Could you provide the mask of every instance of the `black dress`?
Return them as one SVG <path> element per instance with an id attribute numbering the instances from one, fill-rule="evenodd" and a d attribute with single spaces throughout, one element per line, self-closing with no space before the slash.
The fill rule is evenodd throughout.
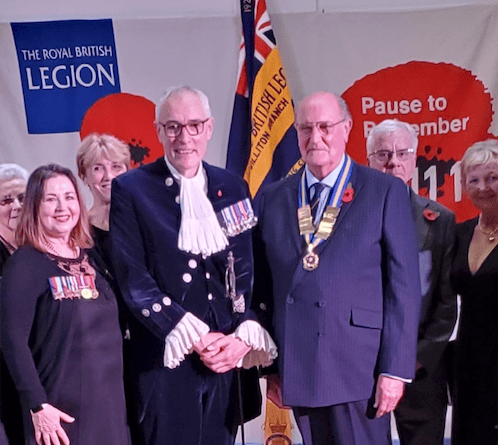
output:
<path id="1" fill-rule="evenodd" d="M 95 277 L 96 298 L 76 297 L 68 290 L 72 284 L 67 284 L 62 293 L 54 290 L 54 277 L 69 277 L 75 270 L 88 271 L 89 260 L 85 251 L 75 260 L 52 258 L 31 247 L 21 247 L 12 257 L 4 273 L 1 292 L 2 326 L 2 345 L 7 363 L 20 394 L 25 420 L 25 433 L 28 445 L 35 444 L 29 410 L 47 402 L 77 419 L 71 424 L 62 423 L 73 445 L 125 445 L 129 443 L 122 375 L 122 341 L 119 327 L 117 303 L 110 286 L 98 271 Z"/>
<path id="2" fill-rule="evenodd" d="M 455 398 L 453 410 L 453 422 L 452 445 L 484 444 L 489 445 L 498 445 L 498 273 L 498 249 L 495 247 L 475 273 L 470 272 L 468 259 L 469 247 L 478 219 L 473 219 L 458 225 L 455 255 L 452 271 L 452 280 L 456 291 L 461 297 L 461 307 L 460 324 L 455 347 Z"/>
<path id="3" fill-rule="evenodd" d="M 22 444 L 24 441 L 22 415 L 19 396 L 5 363 L 2 352 L 0 350 L 0 445 L 11 445 Z M 0 285 L 2 272 L 8 259 L 11 255 L 7 247 L 0 240 Z"/>
<path id="4" fill-rule="evenodd" d="M 138 405 L 136 395 L 137 391 L 138 379 L 131 376 L 130 371 L 131 358 L 130 353 L 130 337 L 128 325 L 129 319 L 132 315 L 122 298 L 112 267 L 111 256 L 111 242 L 109 232 L 93 225 L 91 226 L 95 250 L 103 261 L 106 272 L 107 278 L 116 296 L 118 303 L 120 324 L 123 337 L 124 382 L 127 410 L 128 423 L 130 428 L 131 438 L 132 445 L 143 445 L 142 436 L 139 431 L 140 429 L 136 419 L 138 418 L 137 409 Z"/>

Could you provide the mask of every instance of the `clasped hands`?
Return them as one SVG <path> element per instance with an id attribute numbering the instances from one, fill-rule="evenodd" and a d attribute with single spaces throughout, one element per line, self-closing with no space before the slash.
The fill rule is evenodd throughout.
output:
<path id="1" fill-rule="evenodd" d="M 194 350 L 198 353 L 202 361 L 208 368 L 217 373 L 223 373 L 235 368 L 241 358 L 242 358 L 252 349 L 244 341 L 231 335 L 225 335 L 220 332 L 211 332 L 201 337 L 199 341 L 193 345 Z"/>

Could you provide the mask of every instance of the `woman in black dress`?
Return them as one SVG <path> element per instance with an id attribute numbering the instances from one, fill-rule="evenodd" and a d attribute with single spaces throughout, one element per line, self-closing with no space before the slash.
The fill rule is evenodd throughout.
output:
<path id="1" fill-rule="evenodd" d="M 489 445 L 498 445 L 498 251 L 497 247 L 498 243 L 498 140 L 488 140 L 473 145 L 466 152 L 461 163 L 463 187 L 473 203 L 481 212 L 478 217 L 457 225 L 457 241 L 452 272 L 452 278 L 456 291 L 461 297 L 461 307 L 460 324 L 455 347 L 455 398 L 453 410 L 453 422 L 452 445 L 484 444 Z"/>
<path id="2" fill-rule="evenodd" d="M 93 243 L 89 231 L 86 214 L 73 174 L 67 169 L 53 164 L 38 168 L 30 177 L 17 235 L 20 247 L 12 256 L 4 272 L 1 291 L 1 339 L 6 361 L 20 394 L 24 418 L 24 431 L 27 444 L 59 445 L 127 445 L 129 441 L 122 376 L 122 343 L 118 320 L 117 303 L 113 292 L 87 251 Z"/>
<path id="3" fill-rule="evenodd" d="M 15 233 L 20 217 L 20 212 L 24 199 L 27 181 L 29 175 L 27 170 L 15 164 L 0 164 L 0 279 L 7 260 L 17 248 Z M 1 352 L 0 355 L 0 444 L 9 444 L 14 445 L 23 443 L 22 417 L 18 394 L 6 367 Z"/>
<path id="4" fill-rule="evenodd" d="M 128 324 L 129 310 L 122 300 L 112 267 L 109 228 L 109 221 L 111 198 L 111 184 L 113 179 L 129 169 L 131 156 L 129 146 L 120 140 L 111 135 L 93 133 L 84 138 L 78 150 L 76 159 L 79 177 L 89 188 L 93 197 L 93 204 L 89 212 L 89 219 L 91 226 L 91 230 L 96 250 L 104 262 L 111 285 L 117 297 L 120 311 L 120 322 L 124 340 L 124 375 L 125 389 L 132 441 L 133 445 L 141 445 L 136 425 L 131 422 L 138 416 L 133 414 L 135 407 L 132 385 L 137 384 L 128 376 L 129 335 Z"/>

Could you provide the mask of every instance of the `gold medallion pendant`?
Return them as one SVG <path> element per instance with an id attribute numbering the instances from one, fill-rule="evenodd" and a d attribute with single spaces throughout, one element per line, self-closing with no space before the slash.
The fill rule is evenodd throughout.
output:
<path id="1" fill-rule="evenodd" d="M 309 251 L 303 258 L 303 268 L 307 271 L 311 271 L 316 270 L 319 264 L 319 257 L 315 252 L 311 251 Z"/>

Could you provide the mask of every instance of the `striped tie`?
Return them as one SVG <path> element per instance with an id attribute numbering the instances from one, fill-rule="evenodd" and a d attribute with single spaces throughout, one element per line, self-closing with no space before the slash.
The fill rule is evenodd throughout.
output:
<path id="1" fill-rule="evenodd" d="M 326 185 L 319 182 L 312 185 L 313 190 L 314 188 L 314 193 L 313 197 L 310 201 L 310 205 L 312 214 L 313 223 L 315 224 L 315 221 L 317 213 L 318 207 L 319 209 L 320 198 L 322 191 L 327 187 Z"/>

